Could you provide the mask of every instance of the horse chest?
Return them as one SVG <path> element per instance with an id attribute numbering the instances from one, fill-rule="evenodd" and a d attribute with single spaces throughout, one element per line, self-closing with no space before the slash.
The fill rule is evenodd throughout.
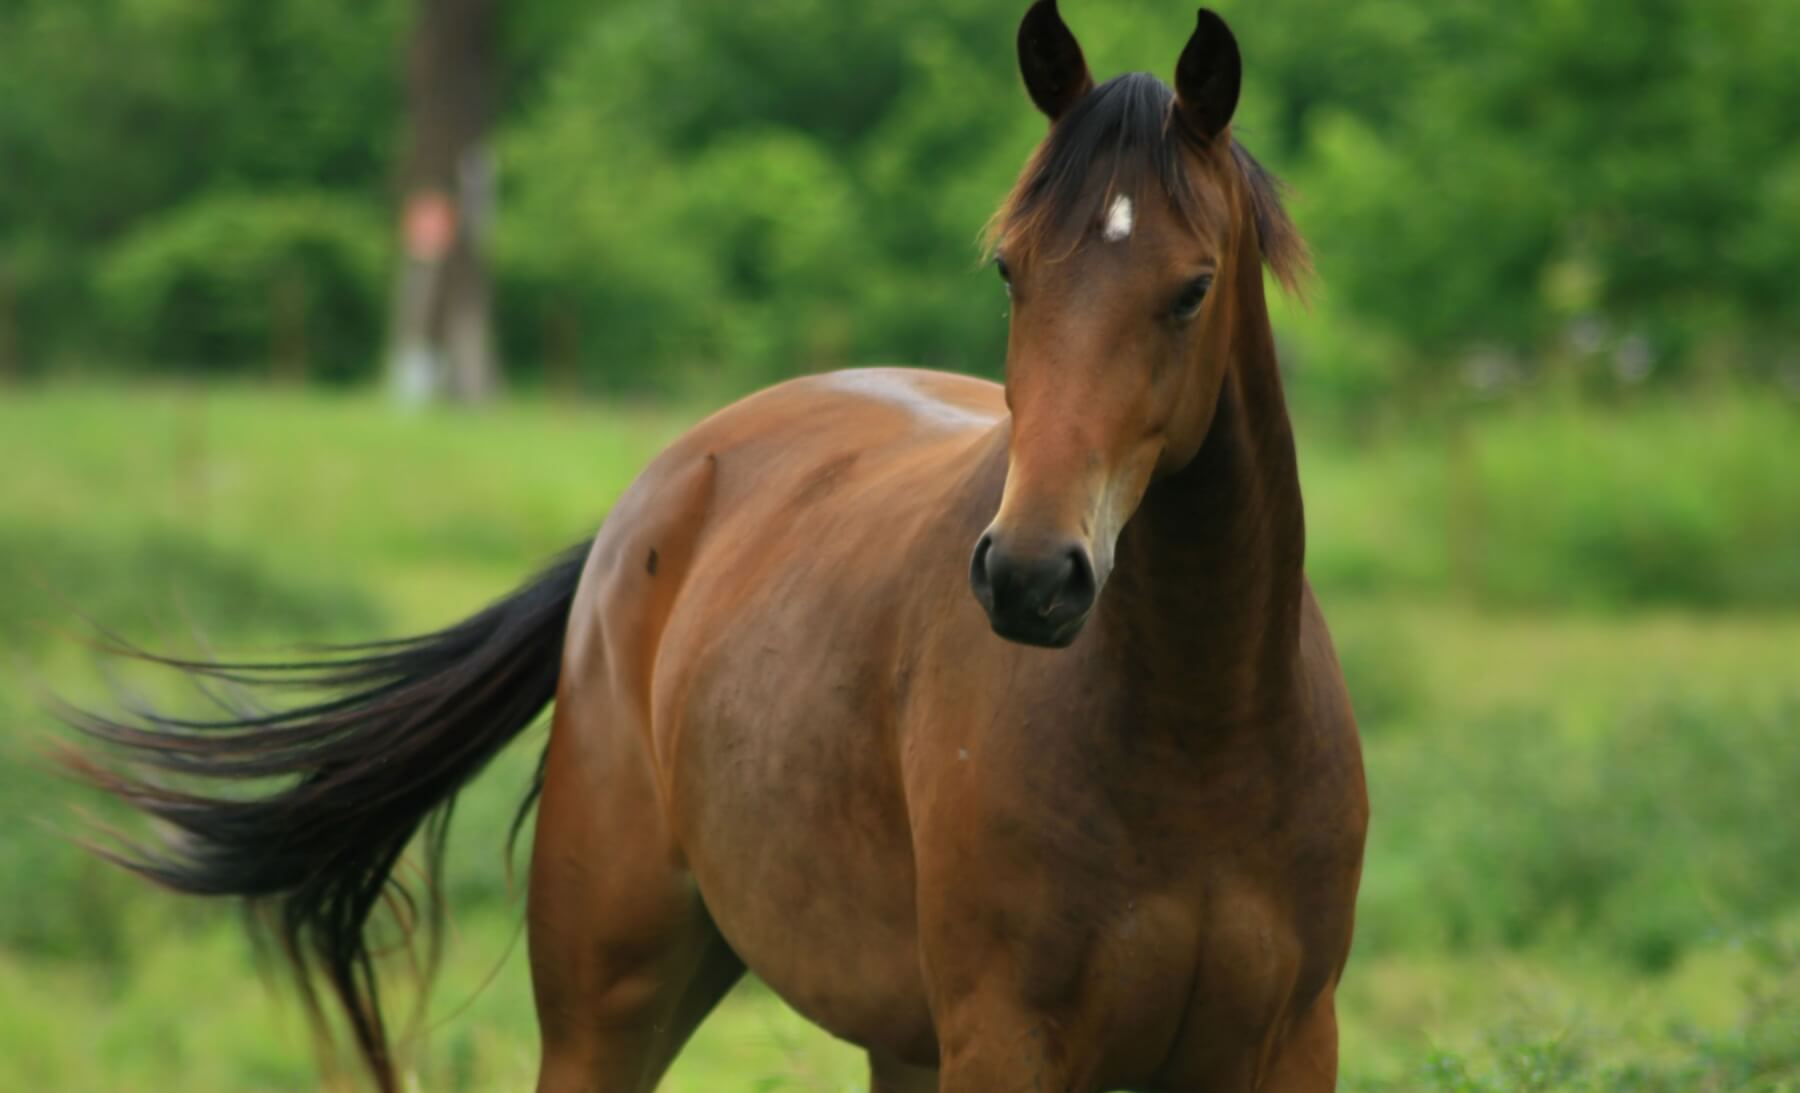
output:
<path id="1" fill-rule="evenodd" d="M 968 970 L 970 991 L 987 969 L 1005 968 L 1019 1005 L 1068 1027 L 1089 1026 L 1105 1048 L 1097 1065 L 1109 1088 L 1246 1088 L 1300 1010 L 1326 986 L 1344 956 L 1354 887 L 1355 831 L 1335 832 L 1293 787 L 1290 770 L 1244 754 L 1214 777 L 1194 777 L 1174 765 L 1110 760 L 1101 753 L 1058 755 L 1040 748 L 1033 766 L 1007 764 L 1013 774 L 971 778 L 966 796 L 953 784 L 922 795 L 918 838 L 922 878 L 946 894 L 921 924 L 923 945 L 938 952 L 937 966 Z M 1333 797 L 1334 784 L 1313 780 L 1313 799 Z"/>

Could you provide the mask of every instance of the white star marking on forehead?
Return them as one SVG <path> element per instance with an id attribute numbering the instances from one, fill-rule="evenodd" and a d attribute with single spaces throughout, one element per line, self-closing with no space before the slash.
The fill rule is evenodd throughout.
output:
<path id="1" fill-rule="evenodd" d="M 1134 229 L 1134 212 L 1133 203 L 1130 197 L 1121 195 L 1115 198 L 1107 213 L 1103 227 L 1103 238 L 1109 242 L 1119 242 L 1128 238 Z"/>

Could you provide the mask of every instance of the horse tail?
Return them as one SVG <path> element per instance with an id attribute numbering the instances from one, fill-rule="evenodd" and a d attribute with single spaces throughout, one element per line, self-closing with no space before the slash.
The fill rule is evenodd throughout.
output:
<path id="1" fill-rule="evenodd" d="M 62 759 L 76 775 L 166 825 L 158 846 L 131 844 L 99 853 L 178 892 L 241 898 L 289 961 L 317 1029 L 325 1028 L 315 986 L 321 979 L 342 1006 L 361 1054 L 384 1092 L 398 1088 L 365 927 L 377 903 L 390 895 L 408 936 L 423 916 L 429 940 L 426 978 L 436 962 L 443 909 L 438 882 L 449 818 L 458 792 L 507 744 L 531 724 L 554 697 L 566 625 L 584 563 L 586 544 L 563 554 L 533 580 L 479 613 L 446 629 L 410 638 L 321 648 L 305 660 L 233 662 L 165 657 L 113 641 L 111 651 L 182 671 L 228 715 L 221 719 L 183 720 L 138 707 L 119 719 L 66 708 L 63 717 L 98 746 L 66 749 Z M 390 876 L 405 849 L 422 828 L 426 887 L 423 906 Z M 298 688 L 311 698 L 302 705 L 269 709 L 257 697 Z M 542 788 L 542 763 L 512 826 L 514 838 Z"/>

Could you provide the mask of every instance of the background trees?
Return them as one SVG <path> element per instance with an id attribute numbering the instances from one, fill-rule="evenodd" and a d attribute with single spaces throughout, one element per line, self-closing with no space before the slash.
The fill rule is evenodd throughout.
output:
<path id="1" fill-rule="evenodd" d="M 1285 322 L 1298 396 L 1351 412 L 1403 395 L 1559 379 L 1594 393 L 1694 377 L 1788 378 L 1800 370 L 1800 330 L 1791 291 L 1800 251 L 1800 8 L 1751 0 L 1525 0 L 1499 8 L 1402 0 L 1270 0 L 1228 9 L 1250 59 L 1242 136 L 1294 183 L 1299 220 L 1317 245 L 1324 287 L 1314 310 Z M 999 293 L 975 267 L 975 234 L 1040 130 L 1011 69 L 1011 0 L 932 0 L 895 9 L 792 0 L 776 3 L 521 0 L 487 13 L 495 86 L 483 95 L 477 64 L 442 84 L 495 115 L 499 202 L 493 244 L 498 346 L 512 380 L 602 390 L 738 389 L 801 370 L 883 359 L 991 371 L 1004 337 Z M 431 30 L 403 0 L 98 0 L 82 5 L 16 0 L 0 12 L 0 340 L 12 369 L 32 374 L 96 366 L 357 379 L 379 369 L 401 191 L 417 189 L 419 154 L 402 155 L 403 62 L 409 33 Z M 1169 2 L 1068 0 L 1097 71 L 1169 68 L 1190 12 Z"/>

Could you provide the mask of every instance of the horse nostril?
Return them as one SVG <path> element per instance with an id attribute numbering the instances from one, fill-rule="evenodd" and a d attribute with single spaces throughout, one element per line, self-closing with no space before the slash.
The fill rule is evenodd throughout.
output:
<path id="1" fill-rule="evenodd" d="M 1070 602 L 1091 605 L 1097 591 L 1093 563 L 1086 550 L 1079 547 L 1069 549 L 1068 558 L 1070 569 L 1065 585 L 1065 595 Z"/>
<path id="2" fill-rule="evenodd" d="M 993 594 L 992 578 L 989 569 L 988 563 L 993 543 L 992 533 L 984 533 L 977 542 L 970 564 L 970 578 L 971 586 L 977 597 L 983 604 L 991 606 Z"/>
<path id="3" fill-rule="evenodd" d="M 1092 565 L 1085 550 L 1078 546 L 1068 550 L 1061 559 L 1060 573 L 1048 583 L 1052 590 L 1037 607 L 1038 614 L 1046 619 L 1061 615 L 1084 613 L 1092 605 L 1096 591 Z"/>

